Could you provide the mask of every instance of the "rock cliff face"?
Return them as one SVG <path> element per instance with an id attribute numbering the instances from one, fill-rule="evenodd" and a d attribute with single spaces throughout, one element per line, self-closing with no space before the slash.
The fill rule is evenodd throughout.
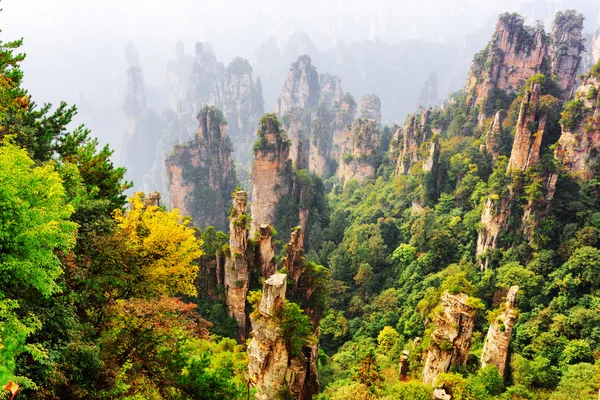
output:
<path id="1" fill-rule="evenodd" d="M 557 12 L 550 35 L 550 41 L 549 56 L 552 68 L 552 74 L 558 77 L 560 86 L 563 90 L 562 100 L 568 100 L 572 98 L 576 82 L 582 59 L 582 53 L 586 50 L 582 36 L 584 16 L 573 11 Z"/>
<path id="2" fill-rule="evenodd" d="M 320 176 L 329 177 L 332 173 L 332 157 L 334 137 L 336 131 L 334 124 L 338 110 L 342 114 L 340 107 L 344 100 L 341 82 L 340 78 L 329 74 L 319 75 L 309 56 L 303 55 L 292 65 L 276 106 L 276 111 L 291 141 L 290 157 L 298 169 L 308 169 Z"/>
<path id="3" fill-rule="evenodd" d="M 485 150 L 490 154 L 494 160 L 498 158 L 500 151 L 508 139 L 505 135 L 502 125 L 504 120 L 506 117 L 506 113 L 503 109 L 497 112 L 495 117 L 486 134 Z"/>
<path id="4" fill-rule="evenodd" d="M 508 292 L 507 297 L 500 314 L 490 325 L 484 344 L 481 357 L 481 366 L 484 368 L 489 365 L 494 365 L 502 376 L 505 377 L 512 330 L 516 322 L 518 312 L 516 309 L 516 297 L 519 287 L 513 285 Z"/>
<path id="5" fill-rule="evenodd" d="M 331 153 L 331 157 L 336 160 L 339 160 L 341 149 L 345 141 L 345 133 L 347 128 L 354 121 L 357 110 L 357 105 L 355 100 L 350 94 L 346 94 L 337 104 L 334 111 L 335 114 L 333 124 L 333 144 Z"/>
<path id="6" fill-rule="evenodd" d="M 405 123 L 403 131 L 403 141 L 397 162 L 396 176 L 403 175 L 407 175 L 410 171 L 413 165 L 417 163 L 421 158 L 419 151 L 422 144 L 430 140 L 432 136 L 432 131 L 429 125 L 430 109 L 424 109 L 420 116 L 414 114 L 410 115 Z"/>
<path id="7" fill-rule="evenodd" d="M 267 279 L 276 272 L 276 263 L 274 262 L 275 250 L 275 240 L 273 234 L 273 228 L 268 225 L 264 224 L 260 226 L 258 233 L 257 248 L 258 265 L 260 265 L 261 274 L 263 278 Z"/>
<path id="8" fill-rule="evenodd" d="M 265 281 L 262 298 L 257 311 L 251 315 L 253 338 L 250 343 L 247 350 L 249 361 L 248 365 L 249 379 L 250 383 L 257 389 L 256 398 L 260 400 L 271 400 L 288 386 L 289 388 L 295 381 L 297 376 L 302 381 L 306 373 L 294 373 L 292 381 L 292 371 L 287 371 L 290 367 L 290 356 L 287 350 L 283 330 L 277 321 L 276 314 L 279 308 L 283 307 L 286 296 L 286 284 L 287 276 L 283 274 L 275 274 Z"/>
<path id="9" fill-rule="evenodd" d="M 310 376 L 310 368 L 304 356 L 294 357 L 286 346 L 286 339 L 281 325 L 280 314 L 286 298 L 286 282 L 287 276 L 283 274 L 275 274 L 265 281 L 262 298 L 257 310 L 250 316 L 253 329 L 253 338 L 248 347 L 248 362 L 249 382 L 257 389 L 256 398 L 260 400 L 272 400 L 283 397 L 302 400 L 311 398 L 312 393 L 307 393 L 306 389 Z"/>
<path id="10" fill-rule="evenodd" d="M 290 193 L 292 175 L 292 166 L 289 158 L 290 150 L 290 142 L 285 132 L 281 128 L 277 117 L 273 114 L 268 114 L 262 119 L 258 132 L 258 139 L 254 147 L 254 165 L 252 175 L 253 192 L 252 199 L 252 233 L 257 232 L 262 224 L 275 226 L 275 212 L 277 204 L 281 198 Z"/>
<path id="11" fill-rule="evenodd" d="M 361 99 L 359 110 L 359 118 L 366 119 L 370 119 L 375 120 L 378 126 L 381 124 L 381 102 L 378 96 L 374 95 L 367 95 Z"/>
<path id="12" fill-rule="evenodd" d="M 178 208 L 182 214 L 191 216 L 195 225 L 201 228 L 211 225 L 220 230 L 227 230 L 227 213 L 231 203 L 230 194 L 237 185 L 233 163 L 231 159 L 232 145 L 226 133 L 226 124 L 220 111 L 213 107 L 204 107 L 198 115 L 199 134 L 185 144 L 176 146 L 172 154 L 166 158 L 165 165 L 169 184 L 170 202 L 172 208 Z"/>
<path id="13" fill-rule="evenodd" d="M 279 115 L 290 115 L 294 108 L 311 108 L 318 104 L 320 95 L 319 76 L 309 56 L 304 55 L 299 57 L 297 61 L 293 63 L 290 69 L 281 94 L 276 106 L 275 112 Z"/>
<path id="14" fill-rule="evenodd" d="M 424 83 L 419 96 L 417 103 L 417 107 L 426 107 L 424 108 L 439 106 L 440 102 L 438 94 L 438 84 L 436 72 L 432 72 Z"/>
<path id="15" fill-rule="evenodd" d="M 555 149 L 555 156 L 570 174 L 586 181 L 590 179 L 594 172 L 594 166 L 597 162 L 600 149 L 600 60 L 593 69 L 585 76 L 581 85 L 576 92 L 574 101 L 566 105 L 562 121 L 562 133 Z"/>
<path id="16" fill-rule="evenodd" d="M 550 35 L 546 35 L 541 25 L 534 28 L 525 26 L 523 18 L 516 14 L 504 14 L 500 17 L 493 38 L 486 48 L 475 56 L 466 86 L 467 100 L 470 105 L 480 107 L 479 120 L 480 124 L 498 110 L 494 108 L 499 99 L 505 98 L 508 93 L 514 93 L 526 80 L 539 73 L 549 76 L 557 74 L 564 99 L 568 99 L 572 93 L 584 48 L 581 34 L 583 19 L 582 15 L 570 11 L 557 14 Z"/>
<path id="17" fill-rule="evenodd" d="M 547 115 L 540 107 L 540 98 L 541 86 L 536 83 L 531 90 L 526 93 L 521 106 L 511 153 L 508 166 L 508 170 L 517 170 L 524 171 L 534 164 L 538 161 L 544 132 L 546 127 Z"/>
<path id="18" fill-rule="evenodd" d="M 375 157 L 375 153 L 379 146 L 380 135 L 379 126 L 376 120 L 372 119 L 365 119 L 357 118 L 345 132 L 344 144 L 342 146 L 337 175 L 339 179 L 345 182 L 355 179 L 361 184 L 368 178 L 373 178 L 376 172 Z"/>
<path id="19" fill-rule="evenodd" d="M 250 274 L 247 256 L 249 229 L 248 223 L 247 204 L 248 194 L 244 191 L 239 191 L 233 194 L 233 203 L 230 216 L 229 252 L 226 256 L 224 270 L 224 280 L 226 303 L 229 310 L 229 314 L 236 319 L 238 326 L 238 337 L 240 341 L 244 341 L 246 333 L 246 317 L 245 310 L 246 298 L 248 294 Z"/>
<path id="20" fill-rule="evenodd" d="M 514 171 L 525 171 L 538 161 L 542 142 L 545 130 L 548 113 L 546 105 L 551 103 L 549 98 L 540 96 L 541 86 L 535 83 L 532 88 L 525 93 L 521 106 L 515 132 L 515 136 L 511 153 L 507 168 L 507 173 L 510 177 Z M 477 255 L 481 260 L 481 270 L 487 269 L 489 264 L 488 253 L 496 248 L 498 244 L 498 237 L 501 231 L 505 227 L 511 212 L 511 206 L 521 187 L 516 187 L 511 184 L 508 188 L 508 194 L 495 199 L 487 198 L 481 218 L 482 227 L 479 232 L 477 246 Z M 542 99 L 548 100 L 542 103 Z"/>
<path id="21" fill-rule="evenodd" d="M 453 295 L 446 292 L 442 296 L 441 300 L 442 306 L 442 312 L 434 317 L 433 323 L 435 327 L 431 337 L 425 366 L 423 372 L 423 381 L 428 384 L 433 384 L 438 374 L 448 372 L 451 365 L 465 365 L 467 361 L 474 326 L 475 312 L 472 308 L 467 305 L 468 296 L 464 294 Z"/>

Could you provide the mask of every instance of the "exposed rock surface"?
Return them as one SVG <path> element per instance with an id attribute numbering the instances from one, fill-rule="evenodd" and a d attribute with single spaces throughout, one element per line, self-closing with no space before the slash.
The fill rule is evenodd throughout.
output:
<path id="1" fill-rule="evenodd" d="M 328 177 L 333 172 L 332 161 L 333 144 L 336 131 L 334 122 L 341 105 L 347 96 L 343 96 L 342 86 L 340 78 L 326 73 L 319 76 L 308 55 L 302 55 L 292 65 L 276 106 L 276 111 L 291 141 L 290 156 L 298 169 L 308 169 L 318 175 Z"/>
<path id="2" fill-rule="evenodd" d="M 246 299 L 248 294 L 250 274 L 247 256 L 248 239 L 249 233 L 247 207 L 248 194 L 244 191 L 239 191 L 234 193 L 233 198 L 233 203 L 230 216 L 229 253 L 226 257 L 224 272 L 224 281 L 226 302 L 230 315 L 236 319 L 238 326 L 238 337 L 240 341 L 244 341 L 246 333 L 246 315 L 245 311 Z"/>
<path id="3" fill-rule="evenodd" d="M 258 133 L 258 140 L 255 146 L 255 155 L 252 176 L 253 191 L 251 208 L 252 216 L 252 233 L 256 232 L 263 224 L 275 226 L 275 212 L 278 201 L 290 192 L 290 185 L 292 169 L 291 162 L 289 158 L 290 143 L 285 131 L 282 130 L 276 116 L 268 113 L 262 120 Z"/>
<path id="4" fill-rule="evenodd" d="M 432 131 L 429 125 L 430 109 L 424 109 L 420 115 L 411 114 L 405 123 L 403 131 L 403 140 L 402 147 L 397 162 L 396 176 L 405 175 L 409 173 L 413 165 L 417 163 L 421 158 L 419 151 L 422 144 L 430 140 L 432 136 Z"/>
<path id="5" fill-rule="evenodd" d="M 359 118 L 366 119 L 370 119 L 375 120 L 378 126 L 380 125 L 381 121 L 381 101 L 377 95 L 372 94 L 364 96 L 361 100 L 359 108 Z"/>
<path id="6" fill-rule="evenodd" d="M 550 36 L 546 34 L 542 26 L 526 27 L 523 18 L 517 14 L 504 14 L 500 17 L 493 37 L 487 48 L 475 56 L 466 86 L 467 100 L 471 106 L 481 106 L 479 117 L 480 124 L 498 110 L 494 108 L 497 99 L 501 98 L 508 93 L 514 93 L 521 85 L 535 74 L 542 73 L 548 76 L 557 75 L 565 100 L 572 94 L 584 47 L 581 35 L 583 16 L 574 12 L 557 13 Z"/>
<path id="7" fill-rule="evenodd" d="M 274 261 L 275 251 L 275 242 L 273 234 L 273 228 L 268 225 L 264 224 L 260 226 L 258 233 L 259 235 L 257 244 L 258 252 L 258 260 L 261 270 L 261 274 L 263 278 L 267 279 L 276 272 L 276 265 Z"/>
<path id="8" fill-rule="evenodd" d="M 182 214 L 191 216 L 195 225 L 201 228 L 211 225 L 220 230 L 227 230 L 227 215 L 231 200 L 230 194 L 237 185 L 233 163 L 231 159 L 232 146 L 226 132 L 226 124 L 220 111 L 213 107 L 204 107 L 198 115 L 199 134 L 185 144 L 176 146 L 171 154 L 166 158 L 165 163 L 167 174 L 171 208 L 178 208 Z"/>
<path id="9" fill-rule="evenodd" d="M 481 357 L 481 366 L 484 368 L 489 365 L 494 365 L 502 376 L 505 377 L 512 330 L 516 322 L 518 312 L 516 309 L 516 297 L 519 287 L 517 286 L 511 286 L 508 292 L 507 297 L 500 314 L 490 325 L 484 344 Z"/>
<path id="10" fill-rule="evenodd" d="M 588 181 L 594 173 L 594 166 L 597 162 L 600 151 L 600 60 L 596 65 L 598 72 L 590 72 L 585 77 L 575 96 L 575 100 L 572 104 L 573 112 L 569 114 L 568 118 L 563 118 L 562 133 L 555 150 L 555 157 L 559 160 L 569 173 L 579 178 Z"/>
<path id="11" fill-rule="evenodd" d="M 507 168 L 507 174 L 511 175 L 517 171 L 525 171 L 538 161 L 547 119 L 547 110 L 541 106 L 540 97 L 541 86 L 535 83 L 532 88 L 525 93 L 521 106 L 511 153 Z M 477 246 L 477 255 L 481 261 L 481 270 L 487 269 L 489 264 L 489 252 L 494 250 L 498 244 L 498 236 L 506 224 L 510 215 L 512 202 L 521 188 L 510 185 L 506 194 L 493 199 L 488 196 L 481 217 L 481 228 L 479 232 Z"/>
<path id="12" fill-rule="evenodd" d="M 361 184 L 368 178 L 373 178 L 376 172 L 375 157 L 375 153 L 379 146 L 380 135 L 379 126 L 376 120 L 372 119 L 365 119 L 357 118 L 345 132 L 344 144 L 342 146 L 337 175 L 339 179 L 345 182 L 355 179 Z"/>
<path id="13" fill-rule="evenodd" d="M 433 323 L 435 327 L 431 337 L 425 366 L 423 372 L 423 381 L 428 384 L 433 384 L 438 374 L 448 372 L 451 365 L 465 365 L 467 361 L 474 326 L 475 310 L 467 305 L 468 296 L 462 293 L 455 295 L 445 292 L 442 296 L 441 300 L 442 306 L 442 312 L 434 317 Z"/>
<path id="14" fill-rule="evenodd" d="M 344 145 L 346 128 L 354 121 L 357 110 L 357 104 L 353 97 L 348 93 L 336 104 L 335 111 L 333 134 L 333 144 L 331 153 L 331 157 L 336 160 L 338 160 L 340 155 L 342 146 Z"/>
<path id="15" fill-rule="evenodd" d="M 271 400 L 287 386 L 290 386 L 291 374 L 288 374 L 289 360 L 290 356 L 287 350 L 283 330 L 276 320 L 276 315 L 278 308 L 283 307 L 286 296 L 286 284 L 287 276 L 283 274 L 275 274 L 265 281 L 262 298 L 255 316 L 251 314 L 252 332 L 253 338 L 250 343 L 247 350 L 249 361 L 248 365 L 249 379 L 250 383 L 257 389 L 256 398 L 260 400 Z M 301 381 L 305 377 L 301 376 Z"/>
<path id="16" fill-rule="evenodd" d="M 584 16 L 571 10 L 564 12 L 558 12 L 555 18 L 550 35 L 550 44 L 549 53 L 552 70 L 552 74 L 558 77 L 560 86 L 563 90 L 562 100 L 566 100 L 572 98 L 576 83 L 577 77 L 582 59 L 582 53 L 586 50 L 582 36 Z"/>
<path id="17" fill-rule="evenodd" d="M 248 347 L 249 362 L 248 366 L 249 378 L 250 383 L 257 389 L 256 398 L 260 400 L 273 400 L 279 398 L 284 392 L 293 399 L 310 399 L 312 394 L 306 392 L 307 381 L 309 377 L 309 365 L 304 357 L 296 358 L 288 351 L 279 315 L 280 308 L 284 306 L 286 295 L 286 284 L 287 276 L 283 274 L 275 274 L 265 281 L 262 298 L 257 311 L 250 316 L 253 329 L 253 338 Z"/>
<path id="18" fill-rule="evenodd" d="M 524 171 L 534 164 L 538 161 L 544 132 L 546 127 L 547 115 L 544 111 L 540 109 L 540 97 L 541 87 L 539 84 L 535 84 L 532 89 L 527 91 L 523 100 L 520 110 L 511 153 L 508 166 L 508 170 L 517 170 Z"/>
<path id="19" fill-rule="evenodd" d="M 289 115 L 294 108 L 311 108 L 318 104 L 320 95 L 319 76 L 308 55 L 304 55 L 299 57 L 297 61 L 293 63 L 290 69 L 282 91 L 277 103 L 275 112 L 280 115 Z"/>
<path id="20" fill-rule="evenodd" d="M 498 157 L 502 148 L 504 144 L 507 139 L 502 126 L 503 122 L 506 117 L 506 112 L 503 110 L 499 110 L 496 114 L 494 119 L 489 128 L 486 134 L 486 139 L 485 150 L 490 154 L 494 160 Z"/>

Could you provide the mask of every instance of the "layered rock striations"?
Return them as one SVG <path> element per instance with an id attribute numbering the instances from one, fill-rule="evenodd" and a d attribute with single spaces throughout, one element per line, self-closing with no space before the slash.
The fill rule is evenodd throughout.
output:
<path id="1" fill-rule="evenodd" d="M 498 158 L 502 149 L 506 143 L 509 139 L 505 133 L 503 127 L 503 122 L 506 117 L 506 112 L 503 110 L 499 110 L 496 114 L 493 121 L 490 126 L 486 134 L 485 141 L 485 151 L 491 155 L 494 160 Z"/>
<path id="2" fill-rule="evenodd" d="M 421 145 L 427 142 L 431 139 L 433 132 L 429 124 L 429 120 L 431 112 L 429 109 L 424 109 L 420 115 L 414 114 L 410 115 L 405 123 L 403 131 L 403 139 L 401 149 L 397 161 L 396 176 L 408 174 L 413 166 L 422 159 L 420 152 Z"/>
<path id="3" fill-rule="evenodd" d="M 479 107 L 479 121 L 480 125 L 497 111 L 496 107 L 498 103 L 510 100 L 507 95 L 514 93 L 530 78 L 539 73 L 549 76 L 556 75 L 563 94 L 563 99 L 568 99 L 572 93 L 584 49 L 581 31 L 582 30 L 583 16 L 572 11 L 557 14 L 550 35 L 546 34 L 542 26 L 531 27 L 525 26 L 523 18 L 517 14 L 504 14 L 500 16 L 493 38 L 486 48 L 475 56 L 468 78 L 465 90 L 468 104 L 473 107 Z"/>
<path id="4" fill-rule="evenodd" d="M 254 164 L 252 174 L 252 182 L 253 186 L 251 211 L 252 215 L 252 233 L 257 232 L 261 225 L 275 226 L 275 218 L 276 208 L 279 200 L 290 193 L 292 176 L 292 163 L 289 157 L 290 153 L 290 141 L 285 131 L 281 129 L 278 119 L 274 114 L 267 114 L 261 119 L 257 141 L 254 146 Z"/>
<path id="5" fill-rule="evenodd" d="M 284 305 L 286 297 L 286 286 L 287 276 L 283 274 L 274 274 L 265 281 L 262 298 L 257 310 L 251 315 L 252 331 L 253 337 L 248 347 L 248 378 L 252 386 L 256 388 L 256 398 L 260 400 L 268 400 L 275 399 L 277 395 L 295 385 L 297 379 L 303 382 L 305 375 L 305 371 L 296 372 L 290 370 L 290 355 L 286 346 L 286 340 L 283 329 L 278 321 L 277 314 Z"/>
<path id="6" fill-rule="evenodd" d="M 464 366 L 467 361 L 475 320 L 475 310 L 468 305 L 468 295 L 460 293 L 455 295 L 445 292 L 441 298 L 441 313 L 435 315 L 433 322 L 435 328 L 431 337 L 425 366 L 423 372 L 423 381 L 428 384 L 433 384 L 438 374 L 448 372 L 452 365 Z"/>
<path id="7" fill-rule="evenodd" d="M 233 198 L 233 202 L 229 218 L 230 222 L 229 243 L 229 254 L 226 254 L 224 269 L 224 278 L 225 296 L 226 302 L 230 315 L 236 319 L 238 327 L 238 337 L 240 341 L 244 341 L 246 333 L 246 315 L 245 311 L 246 299 L 248 293 L 250 277 L 250 270 L 247 255 L 249 231 L 249 217 L 247 213 L 247 206 L 248 194 L 244 191 L 239 191 L 234 193 Z"/>
<path id="8" fill-rule="evenodd" d="M 582 54 L 585 50 L 585 44 L 582 36 L 584 16 L 572 10 L 562 12 L 558 12 L 555 17 L 550 36 L 550 40 L 549 55 L 552 75 L 558 76 L 559 86 L 563 89 L 562 100 L 568 100 L 572 98 L 582 60 Z"/>
<path id="9" fill-rule="evenodd" d="M 340 154 L 345 141 L 345 133 L 348 127 L 351 125 L 355 118 L 357 110 L 357 104 L 353 97 L 347 92 L 336 105 L 334 109 L 335 114 L 333 124 L 333 139 L 331 154 L 332 159 L 339 160 Z"/>
<path id="10" fill-rule="evenodd" d="M 489 264 L 489 253 L 497 247 L 500 233 L 505 228 L 510 215 L 513 202 L 518 196 L 521 187 L 513 184 L 511 177 L 532 167 L 539 159 L 542 142 L 550 109 L 555 103 L 555 99 L 550 96 L 541 96 L 541 85 L 533 84 L 532 88 L 525 92 L 521 105 L 511 153 L 506 172 L 509 183 L 507 188 L 498 188 L 504 193 L 492 193 L 487 198 L 481 218 L 481 226 L 478 237 L 477 246 L 477 255 L 481 261 L 481 270 L 487 269 Z"/>
<path id="11" fill-rule="evenodd" d="M 326 73 L 319 76 L 308 55 L 302 55 L 292 65 L 276 106 L 276 111 L 291 141 L 290 157 L 298 169 L 307 169 L 320 176 L 329 177 L 334 171 L 333 155 L 336 151 L 335 139 L 344 126 L 352 121 L 356 107 L 354 101 L 343 95 L 342 87 L 340 78 Z M 345 115 L 351 114 L 350 121 Z"/>
<path id="12" fill-rule="evenodd" d="M 182 145 L 175 146 L 173 153 L 166 158 L 165 165 L 167 173 L 171 207 L 179 209 L 182 215 L 190 215 L 195 225 L 203 229 L 208 226 L 213 226 L 219 230 L 227 231 L 227 215 L 231 200 L 230 193 L 238 186 L 233 163 L 231 159 L 232 145 L 226 131 L 227 126 L 220 111 L 213 107 L 205 106 L 198 115 L 199 133 L 193 139 Z"/>
<path id="13" fill-rule="evenodd" d="M 506 373 L 509 349 L 512 331 L 517 319 L 518 313 L 516 306 L 516 297 L 519 287 L 517 286 L 511 286 L 508 292 L 506 300 L 502 307 L 498 316 L 491 322 L 484 344 L 481 357 L 481 366 L 484 368 L 489 365 L 494 365 L 502 376 L 505 377 Z"/>
<path id="14" fill-rule="evenodd" d="M 318 348 L 316 344 L 307 347 L 299 354 L 295 354 L 289 346 L 290 340 L 298 340 L 299 338 L 287 338 L 283 326 L 283 310 L 286 306 L 287 274 L 276 273 L 265 281 L 261 300 L 256 310 L 251 314 L 252 332 L 253 338 L 248 347 L 248 375 L 250 383 L 256 388 L 256 399 L 273 400 L 281 397 L 302 400 L 308 400 L 318 393 L 319 387 L 316 366 Z"/>
<path id="15" fill-rule="evenodd" d="M 585 181 L 589 180 L 595 172 L 600 150 L 600 60 L 588 74 L 584 76 L 582 83 L 576 92 L 574 100 L 565 106 L 561 123 L 562 133 L 555 149 L 555 157 L 569 173 Z"/>
<path id="16" fill-rule="evenodd" d="M 337 174 L 338 179 L 346 183 L 353 179 L 357 180 L 359 183 L 363 183 L 366 179 L 375 177 L 376 169 L 376 153 L 380 144 L 380 136 L 379 125 L 375 119 L 364 119 L 358 118 L 353 122 L 351 126 L 347 127 L 344 134 L 344 141 L 341 150 Z"/>

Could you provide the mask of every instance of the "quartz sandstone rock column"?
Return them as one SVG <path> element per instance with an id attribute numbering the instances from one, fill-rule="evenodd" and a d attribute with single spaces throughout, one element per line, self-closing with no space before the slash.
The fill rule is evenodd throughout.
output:
<path id="1" fill-rule="evenodd" d="M 226 303 L 229 310 L 229 314 L 236 319 L 238 326 L 238 336 L 241 341 L 245 340 L 246 330 L 246 319 L 245 308 L 249 285 L 249 267 L 246 254 L 248 243 L 248 225 L 247 227 L 248 216 L 246 211 L 247 207 L 247 192 L 243 191 L 237 191 L 233 197 L 233 203 L 230 218 L 230 254 L 226 257 L 224 271 L 224 280 L 226 299 Z"/>
<path id="2" fill-rule="evenodd" d="M 465 294 L 452 295 L 446 291 L 442 296 L 441 300 L 442 306 L 442 312 L 434 317 L 433 323 L 435 328 L 431 337 L 425 366 L 423 372 L 423 381 L 427 384 L 433 384 L 438 374 L 448 372 L 451 365 L 465 365 L 467 361 L 474 326 L 475 310 L 467 305 L 468 296 Z"/>
<path id="3" fill-rule="evenodd" d="M 516 297 L 519 287 L 513 285 L 509 290 L 501 314 L 491 323 L 485 341 L 481 357 L 481 366 L 484 368 L 489 365 L 494 365 L 502 376 L 505 376 L 512 330 L 516 322 L 518 312 L 516 309 Z"/>

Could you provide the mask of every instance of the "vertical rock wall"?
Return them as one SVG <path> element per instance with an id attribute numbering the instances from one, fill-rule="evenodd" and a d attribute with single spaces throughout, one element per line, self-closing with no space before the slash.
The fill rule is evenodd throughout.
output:
<path id="1" fill-rule="evenodd" d="M 442 295 L 441 301 L 442 305 L 442 312 L 434 317 L 433 323 L 435 327 L 431 337 L 425 366 L 423 372 L 423 381 L 428 384 L 433 384 L 438 374 L 448 372 L 451 365 L 465 365 L 468 357 L 474 325 L 475 311 L 467 305 L 468 296 L 464 294 L 453 295 L 446 292 Z"/>
<path id="2" fill-rule="evenodd" d="M 511 338 L 512 330 L 516 322 L 518 312 L 516 309 L 516 297 L 519 287 L 513 285 L 509 290 L 502 311 L 496 319 L 491 322 L 484 344 L 481 357 L 481 366 L 484 368 L 489 365 L 494 365 L 502 376 L 505 377 L 508 358 L 509 346 Z"/>

